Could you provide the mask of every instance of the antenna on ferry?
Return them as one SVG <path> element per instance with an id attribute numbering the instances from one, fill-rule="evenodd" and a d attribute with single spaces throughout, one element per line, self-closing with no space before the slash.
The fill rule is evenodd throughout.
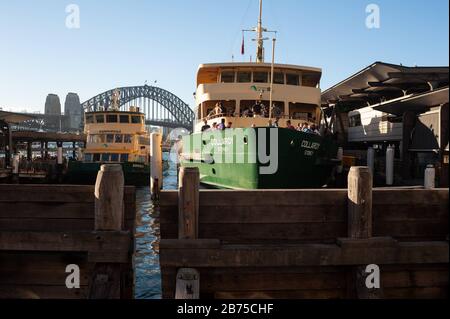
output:
<path id="1" fill-rule="evenodd" d="M 268 38 L 264 38 L 263 35 L 265 33 L 275 33 L 276 35 L 276 31 L 269 31 L 265 28 L 263 27 L 262 22 L 262 17 L 263 1 L 261 0 L 259 2 L 259 15 L 257 27 L 253 29 L 247 30 L 243 30 L 243 32 L 256 32 L 257 36 L 256 39 L 252 39 L 257 42 L 256 64 L 257 63 L 264 63 L 264 56 L 265 52 L 264 47 L 264 41 L 270 39 Z"/>

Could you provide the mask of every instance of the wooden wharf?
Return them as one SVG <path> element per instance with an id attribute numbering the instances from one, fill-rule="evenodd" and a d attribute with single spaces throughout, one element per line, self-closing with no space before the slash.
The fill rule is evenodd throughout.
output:
<path id="1" fill-rule="evenodd" d="M 106 165 L 98 175 L 96 186 L 52 185 L 0 185 L 0 298 L 73 299 L 130 299 L 134 297 L 134 275 L 132 259 L 134 252 L 134 229 L 136 214 L 135 187 L 123 187 L 123 172 L 112 165 Z M 66 268 L 71 265 L 76 265 L 79 269 L 79 287 L 68 288 L 66 281 L 71 274 Z"/>
<path id="2" fill-rule="evenodd" d="M 160 258 L 163 298 L 195 299 L 200 298 L 234 299 L 251 298 L 327 299 L 408 298 L 448 298 L 449 272 L 448 268 L 449 258 L 449 189 L 372 188 L 372 177 L 367 167 L 352 167 L 348 179 L 349 189 L 228 191 L 224 190 L 199 190 L 199 178 L 197 169 L 182 168 L 180 174 L 180 187 L 178 191 L 162 191 L 160 195 L 160 217 L 161 229 Z M 380 272 L 380 288 L 367 288 L 365 281 L 369 275 L 367 271 L 369 265 L 376 265 Z"/>

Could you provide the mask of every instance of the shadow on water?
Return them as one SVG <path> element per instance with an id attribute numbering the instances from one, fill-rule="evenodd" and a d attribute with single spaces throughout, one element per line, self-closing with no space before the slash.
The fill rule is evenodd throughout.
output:
<path id="1" fill-rule="evenodd" d="M 161 277 L 159 265 L 159 241 L 160 237 L 159 212 L 154 209 L 154 205 L 151 199 L 149 187 L 137 189 L 136 198 L 137 219 L 136 224 L 136 250 L 134 262 L 135 268 L 135 299 L 161 299 Z M 177 168 L 176 164 L 169 161 L 169 154 L 164 152 L 163 159 L 165 162 L 163 166 L 163 188 L 167 190 L 173 189 L 177 189 Z"/>

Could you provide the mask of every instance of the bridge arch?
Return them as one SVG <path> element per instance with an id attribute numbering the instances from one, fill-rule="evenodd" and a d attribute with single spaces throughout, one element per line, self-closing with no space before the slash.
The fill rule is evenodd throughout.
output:
<path id="1" fill-rule="evenodd" d="M 174 94 L 159 87 L 144 85 L 145 86 L 122 87 L 109 90 L 98 95 L 81 104 L 85 112 L 103 110 L 111 105 L 113 95 L 116 91 L 120 92 L 119 105 L 121 110 L 128 111 L 130 106 L 138 106 L 146 115 L 146 123 L 150 125 L 169 127 L 173 128 L 178 127 L 186 128 L 192 131 L 195 114 L 189 106 Z"/>

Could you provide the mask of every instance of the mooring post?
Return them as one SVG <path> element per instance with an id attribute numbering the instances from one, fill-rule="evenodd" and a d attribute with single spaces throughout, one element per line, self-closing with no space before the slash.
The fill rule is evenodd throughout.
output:
<path id="1" fill-rule="evenodd" d="M 372 193 L 373 177 L 369 167 L 351 167 L 348 177 L 348 235 L 349 239 L 360 240 L 366 240 L 372 238 Z M 352 267 L 350 274 L 350 279 L 349 288 L 354 291 L 350 294 L 360 299 L 375 299 L 382 297 L 382 289 L 370 289 L 366 284 L 366 279 L 369 274 L 365 272 L 367 265 Z"/>
<path id="2" fill-rule="evenodd" d="M 57 142 L 57 179 L 60 184 L 62 182 L 63 166 L 63 143 L 61 142 Z"/>
<path id="3" fill-rule="evenodd" d="M 351 167 L 348 177 L 348 237 L 354 239 L 367 239 L 372 237 L 372 174 L 369 167 Z"/>
<path id="4" fill-rule="evenodd" d="M 124 208 L 123 204 L 124 188 L 124 177 L 121 165 L 117 164 L 110 165 L 102 165 L 97 177 L 95 188 L 95 231 L 122 231 L 124 222 Z M 121 265 L 116 263 L 96 263 L 94 273 L 90 283 L 89 294 L 89 299 L 120 299 L 121 295 Z"/>
<path id="5" fill-rule="evenodd" d="M 424 180 L 424 188 L 427 189 L 434 189 L 436 186 L 436 170 L 434 166 L 434 165 L 431 164 L 426 166 L 428 167 L 425 169 Z"/>
<path id="6" fill-rule="evenodd" d="M 191 168 L 181 167 L 179 174 L 179 199 L 178 238 L 182 240 L 194 240 L 198 238 L 199 195 L 199 172 L 198 168 Z M 200 274 L 196 269 L 186 268 L 182 268 L 178 270 L 176 280 L 176 288 L 175 299 L 199 299 L 199 288 Z"/>
<path id="7" fill-rule="evenodd" d="M 150 184 L 151 194 L 152 200 L 158 200 L 160 191 L 163 185 L 162 159 L 162 135 L 159 133 L 151 133 L 150 157 L 151 155 L 150 162 L 151 162 L 150 173 L 151 179 Z"/>
<path id="8" fill-rule="evenodd" d="M 386 185 L 391 187 L 394 183 L 394 170 L 395 150 L 395 146 L 389 146 L 387 147 L 386 154 Z"/>
<path id="9" fill-rule="evenodd" d="M 20 179 L 19 180 L 20 164 L 20 155 L 17 153 L 16 152 L 13 156 L 12 167 L 12 181 L 14 184 L 18 184 Z"/>

